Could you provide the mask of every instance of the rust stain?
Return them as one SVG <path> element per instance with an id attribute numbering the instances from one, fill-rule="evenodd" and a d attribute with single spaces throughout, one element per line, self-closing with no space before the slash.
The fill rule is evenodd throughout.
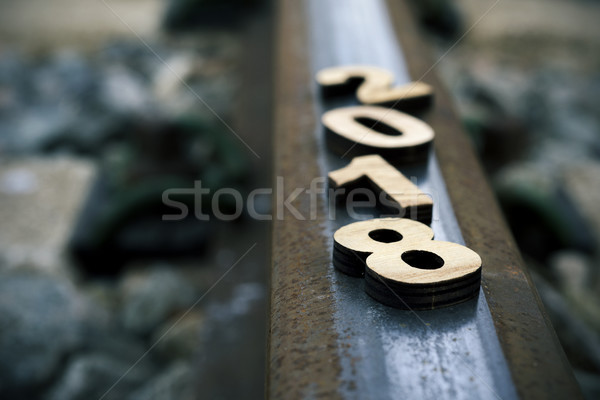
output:
<path id="1" fill-rule="evenodd" d="M 341 368 L 337 345 L 339 339 L 334 326 L 334 303 L 331 284 L 327 276 L 330 259 L 328 240 L 323 231 L 325 213 L 320 212 L 317 221 L 298 220 L 288 213 L 284 214 L 284 218 L 273 222 L 273 253 L 271 277 L 271 311 L 267 382 L 267 397 L 279 399 L 322 398 L 333 399 L 341 397 L 339 392 Z M 311 84 L 307 38 L 302 2 L 283 0 L 278 3 L 278 22 L 276 54 L 274 149 L 274 174 L 284 177 L 284 197 L 297 188 L 308 187 L 311 179 L 320 175 L 315 154 L 317 150 L 313 131 L 317 120 L 312 107 Z M 310 214 L 309 196 L 300 195 L 292 204 L 300 213 L 308 218 Z M 319 206 L 324 207 L 322 199 Z"/>

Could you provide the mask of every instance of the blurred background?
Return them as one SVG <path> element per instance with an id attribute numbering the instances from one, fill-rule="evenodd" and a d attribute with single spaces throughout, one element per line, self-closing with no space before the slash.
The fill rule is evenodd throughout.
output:
<path id="1" fill-rule="evenodd" d="M 2 0 L 0 4 L 0 313 L 0 399 L 174 399 L 263 397 L 270 228 L 267 221 L 256 221 L 243 214 L 234 222 L 196 220 L 194 211 L 206 214 L 213 206 L 209 197 L 172 196 L 190 208 L 189 217 L 174 221 L 161 221 L 162 214 L 177 215 L 179 210 L 163 206 L 162 194 L 165 189 L 191 189 L 198 179 L 204 188 L 232 187 L 242 192 L 271 185 L 270 157 L 271 12 L 261 1 L 131 0 L 82 1 Z M 225 215 L 236 215 L 234 199 L 224 195 L 216 199 L 218 209 Z M 257 212 L 269 214 L 270 197 L 256 197 Z"/>
<path id="2" fill-rule="evenodd" d="M 271 186 L 271 118 L 273 7 L 268 0 L 105 0 L 84 2 L 71 0 L 0 0 L 0 337 L 0 399 L 174 399 L 263 397 L 269 264 L 269 223 L 242 215 L 233 222 L 199 221 L 192 215 L 177 221 L 160 221 L 160 216 L 174 212 L 162 204 L 162 192 L 170 188 L 192 188 L 196 179 L 212 190 L 230 186 L 245 194 L 254 188 Z M 463 0 L 414 0 L 423 32 L 441 61 L 435 69 L 455 97 L 457 108 L 475 145 L 564 348 L 587 398 L 600 398 L 600 140 L 600 2 L 589 0 L 501 0 L 488 12 L 493 1 Z M 181 196 L 181 203 L 207 213 L 213 200 L 224 214 L 235 215 L 233 199 Z M 256 197 L 258 212 L 270 213 L 270 197 Z"/>

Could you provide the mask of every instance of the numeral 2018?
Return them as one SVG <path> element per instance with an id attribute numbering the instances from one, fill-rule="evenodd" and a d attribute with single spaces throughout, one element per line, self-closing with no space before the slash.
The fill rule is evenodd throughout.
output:
<path id="1" fill-rule="evenodd" d="M 337 230 L 334 235 L 333 264 L 339 270 L 352 276 L 365 276 L 365 291 L 376 300 L 393 307 L 418 310 L 439 308 L 462 302 L 477 296 L 480 286 L 482 261 L 478 254 L 464 246 L 454 243 L 433 240 L 433 230 L 427 226 L 431 221 L 433 201 L 394 167 L 403 164 L 425 161 L 435 133 L 428 124 L 400 110 L 430 105 L 434 90 L 426 83 L 416 82 L 393 88 L 393 74 L 383 69 L 370 66 L 344 66 L 323 69 L 316 76 L 324 97 L 346 95 L 354 92 L 362 106 L 337 108 L 322 115 L 329 149 L 338 155 L 354 157 L 347 166 L 328 174 L 330 186 L 337 188 L 350 188 L 364 185 L 386 194 L 392 203 L 396 204 L 400 215 L 410 218 L 382 218 L 352 223 Z"/>

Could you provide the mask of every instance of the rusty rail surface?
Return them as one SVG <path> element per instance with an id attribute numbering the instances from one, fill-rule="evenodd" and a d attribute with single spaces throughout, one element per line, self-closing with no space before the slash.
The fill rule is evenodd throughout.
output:
<path id="1" fill-rule="evenodd" d="M 426 165 L 400 169 L 407 176 L 416 177 L 419 188 L 433 196 L 435 202 L 432 226 L 437 238 L 465 244 L 480 254 L 484 262 L 481 292 L 478 299 L 440 310 L 415 312 L 397 310 L 379 304 L 364 293 L 362 279 L 351 278 L 334 270 L 331 264 L 332 233 L 341 226 L 356 220 L 337 209 L 335 218 L 330 218 L 327 194 L 317 194 L 317 209 L 311 208 L 314 195 L 303 193 L 290 202 L 305 219 L 287 213 L 273 222 L 270 318 L 267 369 L 267 395 L 271 398 L 547 398 L 579 398 L 579 388 L 541 304 L 471 146 L 463 131 L 450 99 L 430 69 L 434 63 L 420 39 L 407 1 L 391 0 L 283 0 L 278 2 L 274 126 L 274 171 L 285 198 L 297 188 L 309 188 L 312 179 L 344 166 L 351 160 L 334 156 L 326 147 L 320 117 L 328 108 L 353 104 L 351 99 L 331 105 L 322 102 L 313 76 L 319 68 L 348 64 L 369 64 L 393 70 L 398 84 L 421 78 L 435 88 L 435 104 L 425 115 L 418 115 L 436 130 L 435 146 Z"/>

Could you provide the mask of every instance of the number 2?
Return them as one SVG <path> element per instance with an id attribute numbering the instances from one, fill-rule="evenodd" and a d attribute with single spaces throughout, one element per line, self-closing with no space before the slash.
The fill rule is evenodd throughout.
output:
<path id="1" fill-rule="evenodd" d="M 354 65 L 325 68 L 319 71 L 316 76 L 317 81 L 323 89 L 324 95 L 339 93 L 344 93 L 356 87 L 356 83 L 360 82 L 355 95 L 362 104 L 371 105 L 384 105 L 402 109 L 416 107 L 430 103 L 433 96 L 433 88 L 429 85 L 420 81 L 409 83 L 401 86 L 393 87 L 394 77 L 392 73 L 382 68 L 367 66 Z"/>

